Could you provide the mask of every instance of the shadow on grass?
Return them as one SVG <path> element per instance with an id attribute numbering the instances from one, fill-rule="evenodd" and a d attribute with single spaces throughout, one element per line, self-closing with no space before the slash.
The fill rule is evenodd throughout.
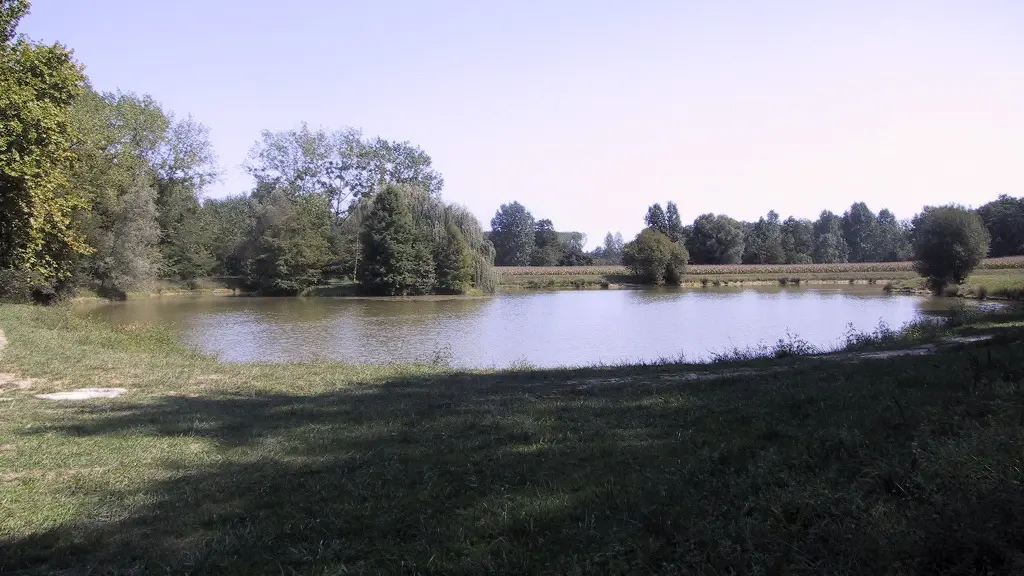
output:
<path id="1" fill-rule="evenodd" d="M 267 394 L 254 396 L 160 397 L 149 403 L 116 402 L 74 408 L 65 421 L 31 433 L 123 439 L 152 436 L 213 443 L 220 457 L 167 463 L 162 468 L 141 470 L 145 505 L 117 510 L 116 502 L 137 501 L 140 494 L 105 493 L 91 502 L 93 517 L 1 543 L 0 572 L 279 574 L 401 573 L 706 573 L 710 574 L 1011 573 L 1024 567 L 1024 496 L 1020 489 L 1024 398 L 1019 389 L 1024 353 L 1019 341 L 1000 341 L 928 358 L 908 358 L 851 365 L 808 361 L 787 371 L 681 385 L 670 368 L 471 374 L 403 379 L 314 396 Z"/>

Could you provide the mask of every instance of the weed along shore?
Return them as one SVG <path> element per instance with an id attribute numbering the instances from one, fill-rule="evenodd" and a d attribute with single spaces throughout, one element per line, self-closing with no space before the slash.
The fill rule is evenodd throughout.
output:
<path id="1" fill-rule="evenodd" d="M 0 573 L 366 573 L 582 574 L 587 573 L 1021 573 L 1024 502 L 1020 499 L 1024 422 L 1024 315 L 1012 308 L 851 340 L 845 358 L 806 356 L 797 341 L 752 354 L 723 354 L 709 365 L 661 364 L 583 368 L 459 371 L 422 365 L 384 366 L 323 363 L 223 363 L 181 346 L 171 334 L 149 326 L 100 324 L 60 308 L 2 305 L 0 325 L 7 343 L 0 356 Z M 76 400 L 39 397 L 78 389 L 124 389 L 119 396 Z M 912 348 L 934 342 L 928 353 L 857 355 L 850 351 Z"/>

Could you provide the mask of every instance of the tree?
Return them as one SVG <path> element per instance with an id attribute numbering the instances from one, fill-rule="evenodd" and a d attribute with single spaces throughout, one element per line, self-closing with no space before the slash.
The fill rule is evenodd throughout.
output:
<path id="1" fill-rule="evenodd" d="M 119 238 L 125 226 L 135 226 L 137 230 L 156 229 L 155 242 L 160 239 L 151 161 L 167 127 L 166 118 L 153 101 L 119 93 L 99 94 L 87 86 L 71 108 L 71 122 L 75 136 L 70 146 L 77 159 L 67 184 L 89 201 L 89 209 L 76 210 L 75 219 L 92 253 L 75 259 L 79 274 L 76 281 L 90 286 L 102 294 L 121 298 L 127 290 L 140 287 L 160 272 L 160 253 L 148 242 L 127 242 Z M 129 263 L 131 268 L 120 272 L 114 268 Z M 139 222 L 138 218 L 152 218 L 149 222 Z M 154 193 L 150 199 L 143 189 Z M 125 251 L 133 251 L 129 261 Z M 126 220 L 126 210 L 133 214 Z"/>
<path id="2" fill-rule="evenodd" d="M 666 209 L 666 229 L 664 233 L 674 242 L 679 242 L 681 243 L 685 241 L 684 227 L 681 220 L 677 205 L 672 201 L 668 201 Z"/>
<path id="3" fill-rule="evenodd" d="M 841 219 L 833 213 L 826 210 L 821 213 L 818 220 L 814 224 L 814 247 L 812 256 L 815 263 L 840 263 L 848 261 L 849 249 L 843 236 Z"/>
<path id="4" fill-rule="evenodd" d="M 883 209 L 878 213 L 875 229 L 875 261 L 888 262 L 904 261 L 910 259 L 913 253 L 908 226 L 898 221 L 892 212 L 887 209 Z"/>
<path id="5" fill-rule="evenodd" d="M 433 168 L 431 157 L 421 149 L 408 142 L 395 142 L 379 138 L 365 139 L 359 129 L 347 128 L 331 132 L 321 129 L 313 131 L 304 123 L 298 130 L 264 131 L 259 142 L 250 151 L 246 169 L 256 179 L 258 190 L 273 190 L 282 188 L 295 195 L 322 194 L 329 198 L 336 217 L 341 217 L 359 198 L 372 196 L 375 190 L 389 183 L 393 184 L 416 185 L 430 194 L 439 194 L 444 184 L 443 176 Z"/>
<path id="6" fill-rule="evenodd" d="M 532 215 L 524 206 L 516 201 L 509 204 L 502 204 L 491 221 L 491 230 L 490 238 L 496 252 L 495 263 L 500 266 L 526 266 L 530 264 L 535 245 L 536 224 Z"/>
<path id="7" fill-rule="evenodd" d="M 202 220 L 206 228 L 205 236 L 206 248 L 214 259 L 214 269 L 217 274 L 234 277 L 242 277 L 247 276 L 252 247 L 250 241 L 260 208 L 259 204 L 246 196 L 237 196 L 220 199 L 206 199 L 201 208 Z"/>
<path id="8" fill-rule="evenodd" d="M 472 287 L 473 267 L 473 261 L 471 251 L 462 233 L 454 223 L 449 222 L 446 227 L 444 235 L 436 242 L 434 250 L 435 276 L 434 292 L 445 294 L 464 294 Z"/>
<path id="9" fill-rule="evenodd" d="M 665 283 L 680 284 L 685 273 L 688 257 L 685 247 L 673 241 L 666 235 L 652 228 L 646 228 L 632 241 L 626 244 L 623 249 L 623 262 L 641 282 L 658 285 Z"/>
<path id="10" fill-rule="evenodd" d="M 163 259 L 165 276 L 182 280 L 191 284 L 209 272 L 213 259 L 204 242 L 199 199 L 202 192 L 219 174 L 207 128 L 190 117 L 178 121 L 168 113 L 166 130 L 153 162 L 161 236 L 160 248 Z"/>
<path id="11" fill-rule="evenodd" d="M 72 58 L 71 52 L 60 44 L 42 45 L 16 35 L 17 25 L 30 8 L 26 0 L 0 0 L 0 272 L 4 269 L 35 274 L 47 285 L 63 282 L 70 278 L 75 257 L 91 251 L 72 219 L 76 211 L 89 208 L 88 198 L 76 188 L 68 186 L 68 174 L 76 161 L 72 149 L 71 107 L 80 93 L 85 79 L 79 66 Z"/>
<path id="12" fill-rule="evenodd" d="M 361 236 L 362 252 L 359 275 L 363 290 L 370 294 L 391 296 L 425 294 L 430 292 L 435 280 L 435 264 L 432 259 L 430 243 L 415 226 L 408 196 L 402 188 L 396 185 L 387 185 L 373 198 L 372 209 L 362 223 Z M 451 266 L 451 262 L 445 262 L 444 266 Z"/>
<path id="13" fill-rule="evenodd" d="M 253 233 L 250 261 L 247 265 L 250 285 L 262 293 L 270 295 L 295 295 L 323 280 L 323 270 L 330 260 L 328 237 L 331 225 L 331 213 L 327 198 L 320 196 L 295 197 L 284 191 L 276 191 L 259 203 Z"/>
<path id="14" fill-rule="evenodd" d="M 841 224 L 843 236 L 849 249 L 848 262 L 867 262 L 876 260 L 876 232 L 877 218 L 864 202 L 853 203 L 849 210 L 843 214 Z"/>
<path id="15" fill-rule="evenodd" d="M 915 267 L 919 274 L 926 278 L 929 285 L 936 293 L 940 293 L 948 284 L 962 284 L 969 274 L 988 254 L 990 238 L 981 218 L 977 213 L 956 205 L 926 207 L 913 221 Z"/>
<path id="16" fill-rule="evenodd" d="M 808 264 L 813 262 L 812 255 L 814 247 L 814 227 L 811 221 L 803 219 L 797 219 L 791 216 L 782 223 L 781 230 L 781 241 L 785 264 Z"/>
<path id="17" fill-rule="evenodd" d="M 686 247 L 693 262 L 700 264 L 735 264 L 740 262 L 744 251 L 743 232 L 741 223 L 727 216 L 708 213 L 700 216 L 695 220 L 686 242 Z"/>
<path id="18" fill-rule="evenodd" d="M 667 215 L 659 203 L 655 203 L 649 207 L 645 217 L 645 222 L 647 227 L 667 235 L 669 231 Z"/>
<path id="19" fill-rule="evenodd" d="M 621 264 L 622 249 L 624 244 L 621 233 L 613 234 L 609 231 L 604 238 L 602 245 L 594 249 L 590 254 L 591 260 L 598 263 L 605 264 Z"/>
<path id="20" fill-rule="evenodd" d="M 569 232 L 560 235 L 560 257 L 558 263 L 561 266 L 583 266 L 593 264 L 593 258 L 584 251 L 584 246 L 586 242 L 586 235 L 579 232 Z"/>
<path id="21" fill-rule="evenodd" d="M 535 225 L 534 242 L 534 248 L 531 255 L 530 266 L 554 266 L 558 264 L 562 254 L 562 244 L 558 232 L 554 230 L 552 221 L 548 219 L 537 220 Z"/>
<path id="22" fill-rule="evenodd" d="M 981 206 L 978 211 L 991 237 L 990 257 L 1000 257 L 1024 254 L 1024 198 L 1014 198 L 1007 195 L 1000 195 L 998 199 Z"/>
<path id="23" fill-rule="evenodd" d="M 154 278 L 158 271 L 155 254 L 160 236 L 160 231 L 157 222 L 156 193 L 146 178 L 140 176 L 130 190 L 118 198 L 112 212 L 112 226 L 98 240 L 93 268 L 99 294 L 109 298 L 124 299 L 128 291 L 141 287 Z"/>
<path id="24" fill-rule="evenodd" d="M 762 218 L 754 224 L 746 241 L 744 263 L 755 264 L 778 264 L 785 262 L 785 254 L 782 241 L 782 227 L 780 223 L 778 214 L 771 210 L 766 218 Z"/>

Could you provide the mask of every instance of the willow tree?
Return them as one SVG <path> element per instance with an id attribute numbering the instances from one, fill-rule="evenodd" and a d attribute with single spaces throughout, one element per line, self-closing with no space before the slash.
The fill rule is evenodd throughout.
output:
<path id="1" fill-rule="evenodd" d="M 360 232 L 359 278 L 364 290 L 373 294 L 399 295 L 433 293 L 465 293 L 471 290 L 490 293 L 497 289 L 497 276 L 493 266 L 494 250 L 475 217 L 461 206 L 445 204 L 437 197 L 416 186 L 389 184 L 381 188 L 371 200 L 362 202 L 351 212 L 348 222 L 358 219 Z"/>

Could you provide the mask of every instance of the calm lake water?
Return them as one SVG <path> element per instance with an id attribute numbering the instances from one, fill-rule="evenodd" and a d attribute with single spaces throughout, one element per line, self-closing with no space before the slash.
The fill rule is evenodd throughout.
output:
<path id="1" fill-rule="evenodd" d="M 956 304 L 954 300 L 884 294 L 879 286 L 841 286 L 836 287 L 566 291 L 508 294 L 487 298 L 404 300 L 308 298 L 174 297 L 135 300 L 121 303 L 82 304 L 83 313 L 117 323 L 151 323 L 171 327 L 184 342 L 227 361 L 294 361 L 327 359 L 358 363 L 425 362 L 439 355 L 458 367 L 503 367 L 522 362 L 544 367 L 647 360 L 684 355 L 689 360 L 706 359 L 710 353 L 774 342 L 788 331 L 818 346 L 840 343 L 850 324 L 859 331 L 872 330 L 881 320 L 895 327 L 926 314 L 937 312 Z"/>

